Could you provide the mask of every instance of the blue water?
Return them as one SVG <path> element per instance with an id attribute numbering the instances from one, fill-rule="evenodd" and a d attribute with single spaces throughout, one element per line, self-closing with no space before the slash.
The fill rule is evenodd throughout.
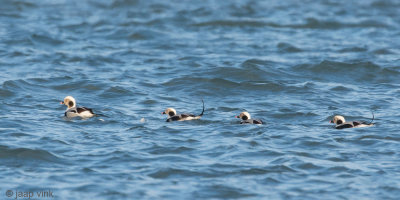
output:
<path id="1" fill-rule="evenodd" d="M 89 0 L 47 0 L 39 1 L 27 0 L 9 1 L 3 0 L 0 9 L 0 199 L 13 199 L 18 192 L 51 191 L 54 196 L 46 199 L 400 199 L 400 138 L 399 134 L 400 110 L 400 3 L 396 0 L 336 1 L 332 0 L 306 1 L 261 1 L 243 0 L 223 1 Z M 78 105 L 91 108 L 104 116 L 83 120 L 67 120 L 63 118 L 65 106 L 58 104 L 67 95 L 75 96 Z M 373 111 L 376 123 L 375 127 L 341 130 L 336 130 L 327 122 L 337 113 L 349 120 L 370 120 Z M 204 99 L 206 109 L 202 120 L 171 123 L 160 113 L 168 107 L 174 107 L 177 112 L 201 113 L 201 99 Z M 245 110 L 266 122 L 263 126 L 242 125 L 233 117 Z M 14 196 L 6 197 L 7 190 L 12 190 Z"/>

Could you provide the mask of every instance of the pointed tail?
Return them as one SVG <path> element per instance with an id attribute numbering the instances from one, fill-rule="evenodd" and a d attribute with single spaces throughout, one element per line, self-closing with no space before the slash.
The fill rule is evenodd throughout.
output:
<path id="1" fill-rule="evenodd" d="M 204 113 L 205 108 L 203 99 L 202 98 L 203 110 L 202 108 L 202 113 L 197 116 L 202 116 Z"/>
<path id="2" fill-rule="evenodd" d="M 372 118 L 370 122 L 369 121 L 369 125 L 370 123 L 371 125 L 374 120 L 374 113 L 372 111 Z"/>
<path id="3" fill-rule="evenodd" d="M 97 117 L 109 117 L 103 114 L 94 113 L 94 116 Z"/>

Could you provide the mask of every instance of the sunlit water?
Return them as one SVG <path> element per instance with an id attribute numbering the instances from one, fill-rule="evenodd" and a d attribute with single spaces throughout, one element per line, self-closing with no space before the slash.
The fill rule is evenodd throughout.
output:
<path id="1" fill-rule="evenodd" d="M 38 1 L 1 1 L 0 12 L 0 193 L 1 200 L 15 198 L 15 191 L 36 191 L 51 190 L 57 199 L 235 199 L 239 198 L 262 199 L 400 199 L 400 138 L 399 133 L 400 99 L 400 3 L 394 0 L 336 1 L 332 0 L 310 1 L 216 1 L 131 1 L 125 0 L 104 1 L 50 0 Z M 67 120 L 63 118 L 65 107 L 59 103 L 67 95 L 75 96 L 79 105 L 92 108 L 103 116 L 87 120 Z M 376 126 L 368 128 L 336 130 L 328 122 L 334 114 L 340 114 L 351 120 L 370 120 L 373 111 L 375 115 Z M 205 100 L 206 112 L 201 120 L 171 123 L 166 123 L 162 111 L 171 106 L 181 112 L 201 113 L 201 99 Z M 245 110 L 266 122 L 263 126 L 241 125 L 234 116 Z M 7 190 L 13 190 L 14 196 L 9 198 L 5 195 Z"/>

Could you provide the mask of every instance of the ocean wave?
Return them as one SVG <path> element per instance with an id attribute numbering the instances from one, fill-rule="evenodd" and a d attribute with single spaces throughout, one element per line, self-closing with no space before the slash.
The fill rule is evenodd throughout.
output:
<path id="1" fill-rule="evenodd" d="M 354 89 L 352 89 L 352 88 L 341 85 L 340 86 L 336 86 L 329 89 L 332 91 L 339 92 L 347 92 L 354 91 Z"/>
<path id="2" fill-rule="evenodd" d="M 162 84 L 168 87 L 173 90 L 193 90 L 193 88 L 207 88 L 209 92 L 214 92 L 218 91 L 218 93 L 222 92 L 220 88 L 227 88 L 225 89 L 231 88 L 236 90 L 237 92 L 245 90 L 262 91 L 276 91 L 274 92 L 284 91 L 301 92 L 305 90 L 310 90 L 305 86 L 300 86 L 300 87 L 288 84 L 283 82 L 267 81 L 244 81 L 250 79 L 251 79 L 249 73 L 247 75 L 243 74 L 241 75 L 247 78 L 240 81 L 233 81 L 221 78 L 201 78 L 185 77 L 172 79 Z M 188 84 L 190 86 L 188 89 Z"/>
<path id="3" fill-rule="evenodd" d="M 191 76 L 184 76 L 186 77 L 176 78 L 175 78 L 163 83 L 162 85 L 171 87 L 172 86 L 177 86 L 185 88 L 188 84 L 191 85 L 195 84 L 196 85 L 200 85 L 203 83 L 208 83 L 206 84 L 211 85 L 222 86 L 227 88 L 231 88 L 239 86 L 239 84 L 235 82 L 220 78 L 194 78 Z"/>
<path id="4" fill-rule="evenodd" d="M 131 6 L 137 6 L 137 5 L 139 2 L 139 0 L 113 0 L 110 2 L 112 2 L 110 6 L 112 7 L 110 8 L 115 8 L 122 7 L 126 8 L 128 5 L 128 7 Z"/>
<path id="5" fill-rule="evenodd" d="M 374 1 L 369 5 L 372 7 L 388 8 L 396 8 L 400 6 L 400 4 L 396 1 Z"/>
<path id="6" fill-rule="evenodd" d="M 11 90 L 6 89 L 2 88 L 0 88 L 0 97 L 7 98 L 8 98 L 16 94 L 17 93 L 15 93 Z"/>
<path id="7" fill-rule="evenodd" d="M 31 39 L 33 43 L 40 44 L 42 45 L 43 44 L 54 46 L 56 46 L 64 44 L 64 40 L 53 37 L 46 33 L 40 33 L 36 32 L 30 36 L 30 40 Z"/>
<path id="8" fill-rule="evenodd" d="M 307 18 L 303 24 L 294 24 L 280 25 L 280 27 L 294 28 L 309 29 L 330 29 L 351 28 L 387 28 L 390 26 L 381 21 L 369 20 L 368 20 L 357 22 L 350 23 L 342 22 L 334 20 L 325 20 L 325 21 L 314 18 Z"/>
<path id="9" fill-rule="evenodd" d="M 281 64 L 271 61 L 267 60 L 253 59 L 248 59 L 240 63 L 238 67 L 233 66 L 231 67 L 221 67 L 213 68 L 211 72 L 209 73 L 215 77 L 224 77 L 224 79 L 230 78 L 230 80 L 241 81 L 239 82 L 246 81 L 261 81 L 274 79 L 277 77 L 282 78 L 289 75 L 285 70 L 281 68 Z"/>
<path id="10" fill-rule="evenodd" d="M 147 175 L 153 178 L 162 179 L 164 179 L 172 177 L 176 178 L 179 177 L 195 177 L 193 176 L 200 177 L 211 177 L 215 176 L 206 172 L 199 172 L 187 169 L 182 169 L 170 167 L 167 168 L 163 168 L 159 169 L 154 172 L 148 173 Z"/>
<path id="11" fill-rule="evenodd" d="M 16 9 L 23 9 L 32 8 L 36 8 L 40 5 L 37 5 L 37 4 L 33 2 L 21 1 L 8 1 L 4 2 L 2 6 L 6 7 L 10 7 L 8 9 L 14 8 L 11 10 Z"/>
<path id="12" fill-rule="evenodd" d="M 111 39 L 120 40 L 124 38 L 131 41 L 150 40 L 154 39 L 155 38 L 164 38 L 168 36 L 164 33 L 145 29 L 141 30 L 136 29 L 134 32 L 127 30 L 125 29 L 127 28 L 122 28 L 120 29 L 115 30 L 108 34 L 108 37 Z"/>
<path id="13" fill-rule="evenodd" d="M 268 23 L 260 21 L 252 20 L 210 20 L 212 21 L 207 21 L 193 24 L 193 26 L 201 27 L 214 26 L 222 26 L 241 27 L 245 26 L 256 27 L 275 26 L 277 26 L 276 24 L 272 23 Z"/>
<path id="14" fill-rule="evenodd" d="M 0 158 L 3 159 L 14 159 L 22 161 L 48 162 L 51 163 L 62 163 L 62 159 L 53 154 L 48 151 L 39 149 L 21 148 L 11 148 L 7 146 L 0 146 Z"/>
<path id="15" fill-rule="evenodd" d="M 13 92 L 14 94 L 21 93 L 21 91 L 29 92 L 41 90 L 46 90 L 45 86 L 44 86 L 41 84 L 32 83 L 30 80 L 32 79 L 18 79 L 16 80 L 11 80 L 5 81 L 2 85 L 4 90 L 7 91 Z"/>
<path id="16" fill-rule="evenodd" d="M 371 62 L 370 62 L 349 63 L 333 61 L 325 60 L 320 63 L 313 65 L 300 65 L 295 67 L 295 69 L 298 69 L 303 70 L 301 69 L 309 70 L 313 72 L 323 73 L 327 72 L 332 73 L 341 73 L 345 72 L 352 73 L 355 71 L 374 72 L 381 70 L 381 67 Z"/>
<path id="17" fill-rule="evenodd" d="M 389 49 L 377 49 L 371 52 L 374 54 L 379 55 L 383 55 L 394 54 L 394 52 L 393 52 Z"/>
<path id="18" fill-rule="evenodd" d="M 279 51 L 283 52 L 292 53 L 302 52 L 303 50 L 295 46 L 288 43 L 281 42 L 277 44 L 277 49 L 278 47 Z"/>
<path id="19" fill-rule="evenodd" d="M 244 198 L 248 198 L 255 197 L 258 195 L 247 190 L 243 188 L 235 187 L 231 185 L 220 183 L 222 184 L 214 183 L 209 184 L 211 185 L 202 186 L 198 187 L 198 190 L 193 193 L 194 198 L 207 199 L 229 199 Z"/>
<path id="20" fill-rule="evenodd" d="M 364 52 L 368 51 L 368 48 L 366 47 L 347 47 L 349 48 L 344 48 L 339 50 L 340 53 L 344 53 L 355 52 Z"/>
<path id="21" fill-rule="evenodd" d="M 280 24 L 275 22 L 271 22 L 254 20 L 212 20 L 193 24 L 193 26 L 200 27 L 258 27 L 262 28 L 263 27 L 282 28 L 305 29 L 329 29 L 352 28 L 389 28 L 390 26 L 382 21 L 370 20 L 366 20 L 358 22 L 348 23 L 343 22 L 334 20 L 321 20 L 314 18 L 307 18 L 304 23 L 292 24 Z"/>
<path id="22" fill-rule="evenodd" d="M 311 112 L 302 112 L 294 110 L 290 110 L 286 109 L 281 113 L 272 114 L 274 118 L 282 119 L 287 118 L 301 118 L 308 117 L 306 118 L 313 117 L 319 116 L 315 113 Z"/>
<path id="23" fill-rule="evenodd" d="M 333 77 L 337 77 L 336 80 L 339 84 L 341 80 L 347 82 L 350 81 L 376 82 L 383 83 L 389 83 L 395 81 L 400 72 L 396 67 L 383 67 L 374 63 L 370 62 L 363 62 L 349 63 L 325 60 L 320 63 L 316 64 L 303 64 L 294 66 L 293 69 L 300 73 L 310 76 L 315 76 L 316 79 L 330 79 Z"/>
<path id="24" fill-rule="evenodd" d="M 153 146 L 147 150 L 141 149 L 151 154 L 159 155 L 166 154 L 174 154 L 187 153 L 192 151 L 195 149 L 188 147 L 184 146 L 174 147 L 165 147 L 157 145 L 155 145 Z"/>

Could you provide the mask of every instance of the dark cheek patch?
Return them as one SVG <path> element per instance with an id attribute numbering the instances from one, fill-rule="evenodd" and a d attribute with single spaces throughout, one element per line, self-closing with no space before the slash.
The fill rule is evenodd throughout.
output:
<path id="1" fill-rule="evenodd" d="M 74 105 L 75 104 L 71 101 L 68 103 L 69 107 L 73 107 Z"/>
<path id="2" fill-rule="evenodd" d="M 243 120 L 247 120 L 249 118 L 247 116 L 243 116 L 242 119 Z"/>
<path id="3" fill-rule="evenodd" d="M 171 111 L 167 114 L 170 116 L 174 116 L 175 115 L 174 112 Z"/>
<path id="4" fill-rule="evenodd" d="M 343 123 L 342 120 L 337 120 L 337 123 L 338 125 Z"/>

